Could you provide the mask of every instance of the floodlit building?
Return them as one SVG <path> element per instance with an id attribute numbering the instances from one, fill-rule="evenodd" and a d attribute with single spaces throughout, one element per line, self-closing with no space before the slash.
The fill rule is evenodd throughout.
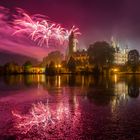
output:
<path id="1" fill-rule="evenodd" d="M 87 69 L 91 68 L 90 67 L 89 62 L 89 57 L 86 50 L 81 50 L 83 51 L 78 51 L 74 52 L 72 56 L 76 62 L 77 66 L 77 70 L 81 71 Z"/>
<path id="2" fill-rule="evenodd" d="M 116 39 L 115 41 L 113 37 L 112 36 L 111 42 L 111 46 L 115 49 L 114 60 L 114 64 L 118 65 L 122 65 L 126 64 L 126 63 L 128 60 L 128 50 L 129 52 L 128 47 L 127 45 L 124 49 L 120 47 L 119 43 L 117 43 Z"/>
<path id="3" fill-rule="evenodd" d="M 36 74 L 40 74 L 45 73 L 45 68 L 43 67 L 39 67 L 36 66 L 29 68 L 28 72 L 31 73 Z"/>
<path id="4" fill-rule="evenodd" d="M 89 63 L 89 56 L 86 49 L 80 50 L 77 49 L 77 42 L 78 42 L 75 37 L 73 33 L 72 33 L 69 38 L 69 42 L 68 51 L 66 59 L 67 63 L 71 57 L 72 57 L 76 64 L 76 69 L 77 73 L 78 71 L 82 71 L 89 70 L 90 72 L 91 67 Z"/>
<path id="5" fill-rule="evenodd" d="M 118 65 L 122 65 L 126 64 L 126 63 L 128 60 L 128 52 L 125 48 L 124 50 L 120 50 L 119 52 L 115 52 L 114 61 L 114 63 Z"/>

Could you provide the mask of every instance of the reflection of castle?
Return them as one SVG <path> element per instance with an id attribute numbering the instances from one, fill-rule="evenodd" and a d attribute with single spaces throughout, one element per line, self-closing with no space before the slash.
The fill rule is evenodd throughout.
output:
<path id="1" fill-rule="evenodd" d="M 118 44 L 116 40 L 114 40 L 113 36 L 111 39 L 111 46 L 115 49 L 114 64 L 120 65 L 124 65 L 128 60 L 128 48 L 126 45 L 125 49 L 122 49 L 119 44 L 119 42 Z"/>

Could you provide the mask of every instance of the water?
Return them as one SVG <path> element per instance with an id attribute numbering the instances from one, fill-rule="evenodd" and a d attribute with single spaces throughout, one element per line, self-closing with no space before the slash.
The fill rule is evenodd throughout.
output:
<path id="1" fill-rule="evenodd" d="M 110 140 L 131 140 L 140 139 L 140 99 L 139 95 L 140 81 L 140 75 L 134 75 L 136 76 L 130 75 L 122 76 L 114 75 L 107 77 L 82 76 L 78 75 L 76 76 L 64 75 L 58 76 L 32 75 L 25 76 L 21 75 L 14 76 L 0 77 L 0 139 L 8 139 L 12 140 L 17 139 L 27 139 L 39 139 L 60 140 L 64 139 L 69 140 L 92 140 L 96 139 L 103 140 L 101 139 Z"/>

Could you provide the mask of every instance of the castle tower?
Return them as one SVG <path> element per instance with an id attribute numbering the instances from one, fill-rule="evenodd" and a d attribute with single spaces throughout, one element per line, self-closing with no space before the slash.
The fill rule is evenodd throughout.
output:
<path id="1" fill-rule="evenodd" d="M 112 35 L 111 40 L 111 45 L 115 50 L 117 53 L 119 50 L 119 45 L 116 41 Z"/>
<path id="2" fill-rule="evenodd" d="M 68 51 L 68 59 L 72 56 L 75 51 L 76 53 L 76 51 L 77 47 L 76 49 L 77 44 L 77 40 L 76 40 L 73 32 L 72 32 L 69 37 Z"/>

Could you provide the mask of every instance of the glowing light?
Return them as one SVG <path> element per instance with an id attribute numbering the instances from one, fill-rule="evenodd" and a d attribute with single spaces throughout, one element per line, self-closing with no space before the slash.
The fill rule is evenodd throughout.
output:
<path id="1" fill-rule="evenodd" d="M 31 39 L 36 42 L 39 46 L 43 46 L 45 44 L 47 46 L 49 46 L 49 43 L 53 41 L 54 42 L 59 42 L 61 46 L 62 45 L 64 45 L 66 41 L 67 42 L 70 35 L 73 32 L 75 36 L 76 37 L 82 33 L 79 32 L 79 28 L 77 28 L 74 26 L 69 30 L 66 29 L 60 26 L 62 25 L 58 24 L 57 24 L 49 20 L 44 18 L 44 16 L 40 15 L 34 15 L 30 17 L 29 15 L 22 10 L 22 16 L 17 18 L 14 22 L 15 28 L 16 30 L 13 35 L 21 33 L 23 34 L 24 33 L 28 34 Z M 21 10 L 17 11 L 21 13 Z"/>
<path id="2" fill-rule="evenodd" d="M 116 68 L 113 69 L 114 72 L 118 72 L 119 70 Z"/>
<path id="3" fill-rule="evenodd" d="M 114 80 L 116 84 L 117 82 L 118 79 L 116 78 L 118 78 L 116 74 L 114 76 Z"/>

